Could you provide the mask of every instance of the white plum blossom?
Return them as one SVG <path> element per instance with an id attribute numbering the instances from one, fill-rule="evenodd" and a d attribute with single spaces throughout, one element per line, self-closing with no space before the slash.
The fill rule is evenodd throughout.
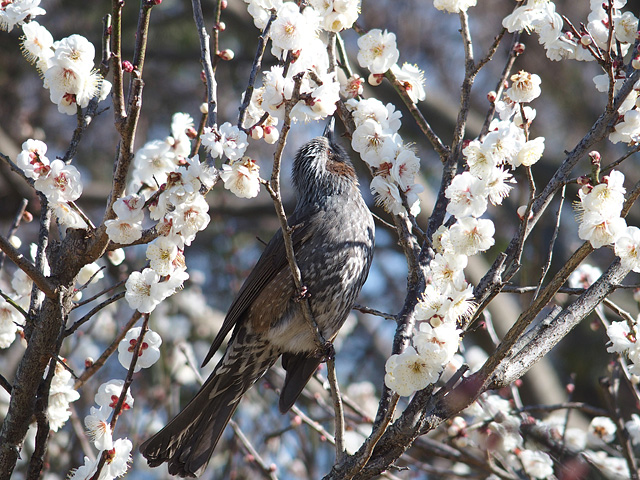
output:
<path id="1" fill-rule="evenodd" d="M 537 138 L 527 141 L 522 147 L 515 158 L 511 162 L 512 167 L 517 167 L 521 165 L 526 167 L 530 167 L 538 161 L 542 157 L 545 146 L 545 137 L 537 137 Z"/>
<path id="2" fill-rule="evenodd" d="M 50 90 L 50 100 L 57 105 L 59 112 L 71 115 L 76 114 L 78 107 L 85 108 L 95 96 L 100 102 L 110 94 L 111 84 L 92 68 L 95 54 L 95 49 L 89 41 L 80 35 L 75 34 L 54 43 L 55 49 L 53 55 L 46 60 L 46 64 L 40 63 L 40 69 L 43 70 L 44 86 Z"/>
<path id="3" fill-rule="evenodd" d="M 326 30 L 332 32 L 339 32 L 345 29 L 351 28 L 354 22 L 356 21 L 360 11 L 360 0 L 311 0 L 309 3 L 318 13 L 322 19 L 322 27 Z"/>
<path id="4" fill-rule="evenodd" d="M 602 274 L 602 271 L 597 267 L 584 263 L 583 263 L 569 276 L 568 283 L 571 288 L 587 288 L 593 284 Z"/>
<path id="5" fill-rule="evenodd" d="M 580 199 L 580 207 L 584 212 L 593 211 L 614 217 L 619 216 L 621 212 L 625 198 L 626 190 L 623 185 L 625 177 L 623 173 L 613 169 L 608 175 L 604 177 L 602 182 L 591 188 L 584 188 L 578 191 Z"/>
<path id="6" fill-rule="evenodd" d="M 91 460 L 88 456 L 84 456 L 84 464 L 77 468 L 70 471 L 68 476 L 68 480 L 88 480 L 92 478 L 95 474 L 97 467 L 98 459 Z"/>
<path id="7" fill-rule="evenodd" d="M 621 263 L 623 267 L 638 273 L 640 273 L 640 228 L 633 226 L 628 226 L 626 230 L 620 236 L 615 243 L 615 254 L 621 259 Z"/>
<path id="8" fill-rule="evenodd" d="M 52 209 L 59 223 L 65 227 L 68 228 L 82 229 L 87 227 L 87 224 L 79 212 L 75 210 L 66 203 L 57 203 L 52 205 Z"/>
<path id="9" fill-rule="evenodd" d="M 134 222 L 142 222 L 144 214 L 142 210 L 145 202 L 143 198 L 136 194 L 131 194 L 126 196 L 125 196 L 118 199 L 114 202 L 113 209 L 119 219 Z"/>
<path id="10" fill-rule="evenodd" d="M 509 98 L 515 102 L 526 103 L 530 102 L 536 98 L 541 94 L 541 87 L 540 89 L 541 80 L 538 75 L 529 73 L 522 70 L 511 76 L 512 85 L 505 93 Z"/>
<path id="11" fill-rule="evenodd" d="M 474 176 L 480 178 L 484 178 L 490 171 L 496 167 L 497 161 L 489 144 L 485 142 L 481 142 L 477 140 L 471 140 L 463 149 L 463 154 L 469 168 L 469 172 Z"/>
<path id="12" fill-rule="evenodd" d="M 614 422 L 609 418 L 600 416 L 593 418 L 588 428 L 588 444 L 595 446 L 601 446 L 604 444 L 611 443 L 615 438 L 617 428 Z"/>
<path id="13" fill-rule="evenodd" d="M 468 261 L 468 257 L 461 253 L 445 251 L 444 254 L 437 253 L 431 263 L 432 277 L 434 283 L 440 288 L 446 288 L 449 284 L 453 287 L 460 286 L 465 283 L 464 274 L 464 268 L 466 268 Z"/>
<path id="14" fill-rule="evenodd" d="M 40 7 L 39 8 L 40 0 L 13 0 L 0 3 L 0 31 L 4 30 L 10 32 L 15 25 L 22 25 L 24 21 L 28 17 L 32 19 L 39 15 L 46 14 L 45 10 Z"/>
<path id="15" fill-rule="evenodd" d="M 22 149 L 16 159 L 16 163 L 23 171 L 26 176 L 35 180 L 42 176 L 46 176 L 50 169 L 50 160 L 46 157 L 47 145 L 43 142 L 38 140 L 28 139 L 22 145 Z"/>
<path id="16" fill-rule="evenodd" d="M 582 220 L 579 227 L 578 234 L 580 239 L 590 242 L 593 248 L 598 248 L 615 243 L 620 236 L 624 233 L 627 227 L 625 220 L 620 217 L 612 217 L 611 215 L 595 211 L 585 211 L 582 216 Z"/>
<path id="17" fill-rule="evenodd" d="M 509 15 L 503 19 L 502 25 L 511 33 L 524 30 L 529 31 L 527 32 L 535 31 L 537 23 L 547 15 L 546 7 L 550 0 L 528 0 L 525 4 L 518 7 Z"/>
<path id="18" fill-rule="evenodd" d="M 35 21 L 31 21 L 22 26 L 24 37 L 22 45 L 22 50 L 25 57 L 30 63 L 35 64 L 41 72 L 45 71 L 48 67 L 47 63 L 54 54 L 53 46 L 54 40 L 51 34 L 46 28 Z"/>
<path id="19" fill-rule="evenodd" d="M 231 165 L 223 164 L 220 173 L 220 178 L 223 180 L 225 188 L 229 190 L 237 196 L 241 198 L 254 198 L 259 194 L 260 186 L 259 167 L 256 162 L 248 157 L 245 157 L 239 161 L 232 162 Z"/>
<path id="20" fill-rule="evenodd" d="M 82 185 L 79 172 L 75 166 L 66 164 L 61 160 L 56 159 L 50 163 L 48 174 L 44 175 L 40 175 L 35 181 L 35 188 L 43 193 L 51 203 L 62 203 L 76 200 L 82 194 Z"/>
<path id="21" fill-rule="evenodd" d="M 630 349 L 637 347 L 637 335 L 636 326 L 631 327 L 627 321 L 620 321 L 618 322 L 612 322 L 606 329 L 607 335 L 611 341 L 611 345 L 607 347 L 607 352 L 612 353 L 624 353 Z"/>
<path id="22" fill-rule="evenodd" d="M 456 252 L 460 253 L 467 256 L 475 255 L 476 253 L 488 250 L 495 242 L 493 236 L 495 233 L 495 228 L 493 222 L 488 219 L 479 219 L 472 217 L 466 217 L 457 220 L 455 224 L 449 228 L 449 238 Z"/>
<path id="23" fill-rule="evenodd" d="M 420 160 L 410 148 L 402 147 L 393 162 L 390 172 L 391 177 L 403 191 L 408 189 L 414 182 L 414 178 L 418 173 L 420 169 Z"/>
<path id="24" fill-rule="evenodd" d="M 103 476 L 108 479 L 114 479 L 122 476 L 127 472 L 131 459 L 132 443 L 129 439 L 123 438 L 125 439 L 119 439 L 113 442 L 113 448 L 109 450 L 108 454 L 101 477 Z"/>
<path id="25" fill-rule="evenodd" d="M 360 37 L 357 42 L 359 49 L 357 60 L 362 68 L 368 68 L 373 74 L 383 74 L 393 66 L 397 61 L 399 57 L 399 53 L 396 44 L 396 39 L 395 34 L 385 31 L 384 32 L 379 29 L 372 29 L 366 34 Z"/>
<path id="26" fill-rule="evenodd" d="M 114 219 L 105 221 L 106 232 L 112 242 L 119 244 L 126 245 L 130 244 L 138 240 L 142 237 L 142 224 L 139 222 L 130 222 L 118 219 Z"/>
<path id="27" fill-rule="evenodd" d="M 479 217 L 486 211 L 487 207 L 486 187 L 482 181 L 468 172 L 463 172 L 462 174 L 456 175 L 445 191 L 445 196 L 450 200 L 447 206 L 447 212 L 459 218 L 463 218 L 467 216 Z"/>
<path id="28" fill-rule="evenodd" d="M 97 282 L 101 279 L 105 277 L 101 267 L 97 263 L 93 262 L 84 266 L 80 271 L 76 279 L 76 283 L 79 285 L 84 285 L 90 282 L 92 284 Z"/>
<path id="29" fill-rule="evenodd" d="M 118 379 L 114 379 L 102 384 L 98 389 L 98 391 L 95 396 L 95 401 L 100 407 L 102 418 L 106 418 L 112 413 L 118 402 L 120 396 L 121 396 L 124 385 L 124 380 Z M 133 406 L 134 400 L 129 389 L 128 389 L 126 393 L 122 407 L 122 411 L 131 409 Z"/>
<path id="30" fill-rule="evenodd" d="M 415 64 L 404 63 L 401 69 L 396 65 L 391 66 L 391 70 L 394 74 L 396 78 L 401 84 L 413 102 L 416 103 L 426 98 L 424 74 Z"/>
<path id="31" fill-rule="evenodd" d="M 69 408 L 69 404 L 79 399 L 80 395 L 74 388 L 74 380 L 70 371 L 63 366 L 60 362 L 56 362 L 55 371 L 51 382 L 47 412 L 50 428 L 54 431 L 58 431 L 71 416 L 71 412 Z"/>
<path id="32" fill-rule="evenodd" d="M 553 476 L 553 461 L 549 455 L 544 452 L 526 449 L 519 451 L 518 456 L 523 466 L 526 473 L 531 477 L 537 479 L 546 479 Z"/>
<path id="33" fill-rule="evenodd" d="M 247 136 L 245 132 L 241 131 L 238 127 L 227 122 L 220 126 L 218 133 L 210 128 L 206 128 L 201 138 L 203 144 L 211 153 L 215 157 L 220 157 L 223 153 L 231 160 L 236 160 L 242 157 L 248 145 Z"/>
<path id="34" fill-rule="evenodd" d="M 389 133 L 384 130 L 381 124 L 372 119 L 367 119 L 361 125 L 357 127 L 352 136 L 352 148 L 360 154 L 363 160 L 373 167 L 378 168 L 382 162 L 383 158 L 383 148 L 387 142 L 399 143 L 399 135 Z"/>
<path id="35" fill-rule="evenodd" d="M 144 185 L 155 189 L 167 182 L 167 174 L 175 169 L 177 165 L 177 160 L 169 144 L 165 141 L 161 140 L 154 140 L 148 142 L 135 153 L 133 164 L 134 168 L 133 175 L 133 183 L 138 187 Z M 138 190 L 135 186 L 132 190 Z"/>
<path id="36" fill-rule="evenodd" d="M 0 297 L 0 348 L 8 348 L 13 342 L 16 336 L 18 329 L 18 325 L 23 323 L 20 319 L 19 313 L 14 306 L 4 299 Z"/>
<path id="37" fill-rule="evenodd" d="M 160 357 L 160 352 L 159 348 L 162 343 L 161 337 L 155 332 L 149 329 L 145 333 L 143 340 L 138 352 L 138 357 L 134 369 L 134 373 L 139 371 L 143 368 L 147 368 L 153 365 Z M 136 327 L 129 330 L 124 339 L 118 344 L 118 359 L 121 365 L 127 369 L 129 369 L 133 356 L 134 350 L 141 332 L 141 327 Z"/>
<path id="38" fill-rule="evenodd" d="M 176 263 L 179 256 L 180 252 L 176 244 L 171 239 L 161 236 L 147 246 L 146 255 L 147 258 L 150 262 L 150 267 L 160 275 L 165 276 L 171 274 L 177 267 Z"/>
<path id="39" fill-rule="evenodd" d="M 515 182 L 510 172 L 501 167 L 492 168 L 482 179 L 485 183 L 485 188 L 488 200 L 494 205 L 498 205 L 502 204 L 502 200 L 508 196 L 513 187 L 509 184 Z"/>
<path id="40" fill-rule="evenodd" d="M 477 0 L 434 0 L 434 5 L 437 9 L 445 11 L 451 13 L 458 13 L 466 11 L 469 8 L 476 5 Z"/>
<path id="41" fill-rule="evenodd" d="M 286 50 L 297 51 L 303 49 L 308 41 L 317 36 L 320 19 L 315 11 L 312 7 L 307 7 L 301 12 L 299 6 L 294 2 L 285 2 L 278 8 L 276 20 L 272 23 L 270 34 L 275 52 L 273 52 L 275 56 L 279 56 L 277 50 Z"/>
<path id="42" fill-rule="evenodd" d="M 633 413 L 635 414 L 631 414 L 631 419 L 625 423 L 625 427 L 634 446 L 640 444 L 640 415 Z"/>
<path id="43" fill-rule="evenodd" d="M 370 186 L 371 191 L 376 199 L 376 204 L 381 206 L 390 213 L 395 214 L 403 213 L 406 211 L 402 204 L 402 199 L 398 187 L 380 174 L 373 177 Z"/>
<path id="44" fill-rule="evenodd" d="M 636 144 L 640 139 L 640 110 L 629 110 L 624 115 L 623 121 L 617 124 L 614 131 L 609 134 L 609 139 L 613 144 L 621 142 L 629 144 Z"/>
<path id="45" fill-rule="evenodd" d="M 130 307 L 143 313 L 151 313 L 159 303 L 165 298 L 160 294 L 158 285 L 160 281 L 160 275 L 149 267 L 140 272 L 132 272 L 127 280 L 125 285 L 126 289 L 125 297 Z"/>
<path id="46" fill-rule="evenodd" d="M 626 11 L 619 18 L 614 21 L 614 28 L 615 38 L 622 43 L 633 44 L 638 37 L 638 20 L 632 12 Z"/>
<path id="47" fill-rule="evenodd" d="M 420 322 L 419 331 L 414 335 L 413 342 L 418 352 L 423 358 L 427 359 L 435 370 L 439 373 L 446 364 L 449 363 L 458 349 L 460 337 L 460 333 L 456 326 L 455 322 L 450 321 L 448 322 L 443 322 L 434 327 L 428 322 Z"/>
<path id="48" fill-rule="evenodd" d="M 356 127 L 361 126 L 366 120 L 371 119 L 379 123 L 384 131 L 388 133 L 396 133 L 399 129 L 401 125 L 400 119 L 402 115 L 400 111 L 396 110 L 394 105 L 390 103 L 386 105 L 376 98 L 358 100 L 352 99 L 347 102 L 347 106 L 353 110 L 353 116 Z"/>
<path id="49" fill-rule="evenodd" d="M 109 409 L 103 410 L 100 408 L 91 407 L 90 414 L 85 417 L 84 422 L 89 436 L 98 450 L 110 450 L 113 446 L 112 432 L 108 418 L 109 415 L 104 413 Z"/>
<path id="50" fill-rule="evenodd" d="M 385 365 L 385 384 L 401 396 L 411 396 L 414 392 L 424 388 L 438 379 L 439 371 L 434 371 L 428 361 L 419 355 L 413 347 L 408 346 L 403 353 L 390 356 Z"/>
<path id="51" fill-rule="evenodd" d="M 264 29 L 271 15 L 270 11 L 274 9 L 277 11 L 283 4 L 283 0 L 245 0 L 245 2 L 249 4 L 248 9 L 249 14 L 253 17 L 255 26 L 260 30 Z"/>

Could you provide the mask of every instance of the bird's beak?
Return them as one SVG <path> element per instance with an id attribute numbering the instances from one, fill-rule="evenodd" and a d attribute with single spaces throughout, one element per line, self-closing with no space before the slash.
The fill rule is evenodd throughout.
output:
<path id="1" fill-rule="evenodd" d="M 331 116 L 325 128 L 323 135 L 328 139 L 330 143 L 333 143 L 334 130 L 335 124 L 335 117 Z"/>

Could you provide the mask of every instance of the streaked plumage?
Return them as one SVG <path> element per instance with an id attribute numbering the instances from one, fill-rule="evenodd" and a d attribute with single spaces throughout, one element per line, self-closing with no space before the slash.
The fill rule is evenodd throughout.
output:
<path id="1" fill-rule="evenodd" d="M 202 473 L 225 427 L 243 395 L 276 361 L 280 355 L 287 373 L 278 408 L 284 413 L 291 407 L 322 360 L 316 353 L 315 334 L 304 319 L 286 257 L 282 232 L 278 231 L 271 240 L 235 298 L 203 364 L 207 363 L 222 344 L 228 333 L 234 330 L 224 356 L 195 397 L 166 427 L 141 445 L 140 450 L 152 467 L 167 462 L 171 475 L 196 476 Z M 372 259 L 374 239 L 373 219 L 359 191 L 356 175 L 345 151 L 332 141 L 332 130 L 323 136 L 310 141 L 299 150 L 294 161 L 293 181 L 297 191 L 298 203 L 288 222 L 295 227 L 292 234 L 294 249 L 304 284 L 307 288 L 314 317 L 325 339 L 332 341 L 345 320 L 367 276 Z"/>

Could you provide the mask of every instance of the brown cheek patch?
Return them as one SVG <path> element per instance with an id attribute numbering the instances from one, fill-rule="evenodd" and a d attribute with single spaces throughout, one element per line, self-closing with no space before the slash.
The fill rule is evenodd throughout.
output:
<path id="1" fill-rule="evenodd" d="M 351 178 L 356 179 L 356 175 L 354 169 L 349 165 L 345 163 L 337 161 L 331 161 L 331 160 L 327 162 L 327 170 L 332 173 L 342 176 L 350 177 Z"/>

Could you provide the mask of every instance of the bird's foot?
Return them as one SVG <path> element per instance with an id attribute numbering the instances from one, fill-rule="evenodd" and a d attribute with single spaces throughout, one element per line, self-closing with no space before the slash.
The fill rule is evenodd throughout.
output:
<path id="1" fill-rule="evenodd" d="M 299 302 L 300 302 L 307 298 L 310 298 L 310 294 L 307 287 L 303 285 L 300 289 L 298 293 L 294 298 L 294 301 Z"/>
<path id="2" fill-rule="evenodd" d="M 323 363 L 331 359 L 335 358 L 335 350 L 334 346 L 332 342 L 326 341 L 316 352 L 316 356 L 320 358 L 322 363 Z"/>

